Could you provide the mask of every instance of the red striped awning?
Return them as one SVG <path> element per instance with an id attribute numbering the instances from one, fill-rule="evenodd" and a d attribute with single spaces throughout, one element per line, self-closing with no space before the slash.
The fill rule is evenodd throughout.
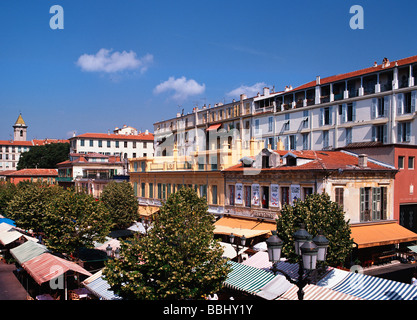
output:
<path id="1" fill-rule="evenodd" d="M 45 282 L 49 281 L 65 273 L 70 270 L 79 273 L 89 276 L 93 275 L 92 274 L 77 264 L 73 262 L 60 258 L 49 253 L 44 253 L 22 264 L 23 267 L 34 280 L 40 285 Z"/>
<path id="2" fill-rule="evenodd" d="M 206 131 L 218 130 L 216 129 L 220 128 L 221 124 L 216 124 L 209 126 Z"/>

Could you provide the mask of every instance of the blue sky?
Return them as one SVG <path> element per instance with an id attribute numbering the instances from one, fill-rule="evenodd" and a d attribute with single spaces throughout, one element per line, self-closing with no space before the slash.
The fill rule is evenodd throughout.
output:
<path id="1" fill-rule="evenodd" d="M 417 2 L 400 0 L 394 1 L 337 1 L 333 0 L 303 1 L 227 1 L 140 1 L 38 0 L 34 1 L 2 0 L 0 6 L 0 140 L 10 138 L 13 125 L 20 111 L 28 126 L 28 138 L 67 138 L 74 131 L 79 134 L 87 132 L 106 132 L 124 124 L 152 132 L 154 122 L 173 117 L 181 109 L 190 112 L 195 105 L 229 102 L 245 88 L 249 94 L 266 85 L 282 91 L 286 85 L 297 86 L 314 79 L 318 74 L 323 77 L 369 67 L 376 61 L 380 63 L 384 57 L 394 60 L 417 54 L 416 30 Z M 349 12 L 352 5 L 362 5 L 364 12 L 364 30 L 352 30 L 348 24 L 352 16 Z M 64 29 L 51 30 L 49 23 L 53 15 L 49 11 L 52 5 L 60 5 L 64 11 Z"/>

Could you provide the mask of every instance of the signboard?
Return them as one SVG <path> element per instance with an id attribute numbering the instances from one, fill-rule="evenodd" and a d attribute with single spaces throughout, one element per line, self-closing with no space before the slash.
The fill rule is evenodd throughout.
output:
<path id="1" fill-rule="evenodd" d="M 278 207 L 279 203 L 279 185 L 275 184 L 271 184 L 270 189 L 271 187 L 270 205 L 272 207 Z"/>
<path id="2" fill-rule="evenodd" d="M 243 184 L 241 183 L 236 183 L 235 188 L 235 193 L 236 195 L 235 200 L 235 204 L 243 204 Z"/>
<path id="3" fill-rule="evenodd" d="M 291 185 L 290 190 L 291 194 L 291 198 L 290 200 L 292 204 L 295 200 L 302 198 L 301 197 L 301 190 L 300 185 Z"/>
<path id="4" fill-rule="evenodd" d="M 260 185 L 258 184 L 252 184 L 252 205 L 255 206 L 259 206 L 260 204 Z"/>

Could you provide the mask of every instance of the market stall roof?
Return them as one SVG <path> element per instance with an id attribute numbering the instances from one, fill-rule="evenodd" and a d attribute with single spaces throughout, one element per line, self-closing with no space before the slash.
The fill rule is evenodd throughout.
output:
<path id="1" fill-rule="evenodd" d="M 0 243 L 4 245 L 10 244 L 11 243 L 17 240 L 22 237 L 26 238 L 26 240 L 35 241 L 33 242 L 37 242 L 40 241 L 36 238 L 28 236 L 14 229 L 8 229 L 10 230 L 5 230 L 0 232 Z"/>
<path id="2" fill-rule="evenodd" d="M 220 244 L 222 247 L 224 251 L 222 256 L 228 258 L 228 259 L 232 259 L 236 257 L 237 255 L 236 251 L 232 245 L 232 244 L 224 242 L 220 242 Z M 245 252 L 248 248 L 249 247 L 243 247 L 243 248 L 239 250 L 239 255 Z"/>
<path id="3" fill-rule="evenodd" d="M 96 273 L 92 275 L 88 278 L 83 281 L 82 284 L 95 295 L 100 298 L 106 300 L 120 300 L 121 298 L 114 294 L 114 293 L 111 289 L 110 291 L 110 286 L 106 280 L 102 278 L 102 270 L 101 270 Z"/>
<path id="4" fill-rule="evenodd" d="M 223 217 L 214 223 L 215 227 L 214 234 L 223 234 L 228 235 L 232 233 L 237 236 L 245 236 L 246 238 L 250 238 L 255 237 L 261 235 L 267 234 L 272 235 L 271 231 L 276 229 L 276 222 L 271 222 L 259 220 L 239 218 L 235 217 L 230 217 L 226 216 L 228 217 Z"/>
<path id="5" fill-rule="evenodd" d="M 152 216 L 152 215 L 160 210 L 160 207 L 156 206 L 147 206 L 139 205 L 138 210 L 139 215 L 149 217 L 147 216 Z"/>
<path id="6" fill-rule="evenodd" d="M 21 265 L 25 262 L 30 260 L 48 251 L 47 247 L 41 244 L 37 243 L 33 241 L 26 241 L 26 242 L 14 248 L 10 249 L 11 254 L 20 265 Z"/>
<path id="7" fill-rule="evenodd" d="M 113 250 L 117 250 L 115 249 L 120 248 L 120 241 L 116 239 L 111 238 L 107 238 L 108 240 L 102 244 L 97 244 L 97 246 L 95 248 L 102 251 L 106 251 L 107 246 L 110 245 L 112 249 Z"/>
<path id="8" fill-rule="evenodd" d="M 152 227 L 152 225 L 149 226 L 148 229 L 146 229 L 142 222 L 135 222 L 134 224 L 129 227 L 128 226 L 128 230 L 135 231 L 133 232 L 138 232 L 142 234 L 146 234 L 147 230 L 150 230 Z"/>
<path id="9" fill-rule="evenodd" d="M 247 293 L 256 295 L 259 290 L 276 277 L 273 273 L 267 272 L 263 270 L 238 263 L 232 261 L 228 261 L 232 268 L 227 278 L 224 282 L 225 286 L 231 289 L 242 291 Z"/>
<path id="10" fill-rule="evenodd" d="M 84 275 L 91 276 L 92 274 L 77 264 L 73 262 L 60 258 L 49 253 L 44 253 L 36 257 L 23 263 L 23 267 L 28 273 L 39 285 L 43 283 L 51 280 L 65 273 L 70 270 Z"/>
<path id="11" fill-rule="evenodd" d="M 355 296 L 332 290 L 331 289 L 311 284 L 309 284 L 303 288 L 304 294 L 303 300 L 363 300 L 363 299 Z M 292 285 L 291 288 L 278 298 L 277 300 L 298 300 L 298 288 L 296 285 Z"/>
<path id="12" fill-rule="evenodd" d="M 12 229 L 14 229 L 16 228 L 12 225 L 5 222 L 1 222 L 0 225 L 0 232 L 5 231 Z"/>
<path id="13" fill-rule="evenodd" d="M 293 286 L 283 275 L 277 275 L 277 276 L 260 289 L 256 294 L 258 296 L 267 300 L 273 300 L 285 293 L 288 290 Z"/>
<path id="14" fill-rule="evenodd" d="M 368 300 L 417 300 L 417 287 L 413 285 L 364 274 L 360 273 L 356 273 L 340 270 L 338 270 L 338 273 L 346 273 L 346 276 L 339 283 L 335 284 L 323 285 L 326 287 L 336 291 L 355 296 Z M 325 278 L 317 284 L 321 286 L 326 283 L 326 278 Z"/>
<path id="15" fill-rule="evenodd" d="M 417 240 L 417 234 L 403 227 L 394 221 L 395 222 L 382 223 L 378 224 L 356 225 L 351 225 L 351 236 L 353 240 L 358 246 L 359 249 L 363 248 L 393 244 L 396 244 L 404 242 L 408 242 Z"/>

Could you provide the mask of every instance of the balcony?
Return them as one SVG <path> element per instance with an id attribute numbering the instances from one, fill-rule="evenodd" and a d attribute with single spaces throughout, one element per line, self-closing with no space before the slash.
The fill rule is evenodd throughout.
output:
<path id="1" fill-rule="evenodd" d="M 73 180 L 73 178 L 71 177 L 57 177 L 56 180 L 58 182 L 72 182 Z"/>

